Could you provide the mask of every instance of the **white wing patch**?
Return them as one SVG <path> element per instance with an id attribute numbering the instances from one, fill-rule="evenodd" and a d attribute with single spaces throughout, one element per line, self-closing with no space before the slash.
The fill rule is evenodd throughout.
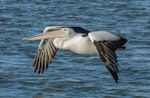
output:
<path id="1" fill-rule="evenodd" d="M 92 32 L 88 33 L 88 35 L 90 39 L 92 42 L 97 41 L 104 41 L 102 40 L 108 41 L 112 41 L 120 39 L 121 38 L 109 32 L 105 31 L 94 31 L 96 32 Z"/>

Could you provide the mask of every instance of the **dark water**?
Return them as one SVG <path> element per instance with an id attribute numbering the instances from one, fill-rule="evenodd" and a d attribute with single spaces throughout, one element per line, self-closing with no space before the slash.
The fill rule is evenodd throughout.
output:
<path id="1" fill-rule="evenodd" d="M 150 95 L 150 30 L 150 0 L 108 0 L 110 1 L 102 0 L 93 0 L 89 1 L 81 0 L 76 1 L 70 0 L 27 0 L 0 0 L 0 98 L 148 98 Z M 119 73 L 119 83 L 117 86 L 109 73 L 104 66 L 99 60 L 98 56 L 90 56 L 78 55 L 69 51 L 63 51 L 59 50 L 48 70 L 44 74 L 40 75 L 33 73 L 33 67 L 32 65 L 33 61 L 39 41 L 23 41 L 22 38 L 34 34 L 41 33 L 46 26 L 52 26 L 55 25 L 80 26 L 92 31 L 97 30 L 103 30 L 110 31 L 116 34 L 118 34 L 128 39 L 127 48 L 126 50 L 117 52 L 120 72 Z"/>

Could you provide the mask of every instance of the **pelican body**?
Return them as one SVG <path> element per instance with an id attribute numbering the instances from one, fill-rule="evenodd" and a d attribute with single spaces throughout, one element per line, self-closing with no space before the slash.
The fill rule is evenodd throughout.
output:
<path id="1" fill-rule="evenodd" d="M 69 50 L 74 52 L 78 54 L 94 55 L 98 55 L 106 67 L 113 77 L 116 83 L 117 83 L 118 79 L 118 74 L 117 76 L 118 70 L 118 68 L 117 57 L 115 53 L 116 50 L 121 49 L 125 49 L 124 45 L 127 41 L 126 39 L 111 33 L 106 31 L 97 31 L 91 32 L 84 29 L 80 27 L 74 27 L 56 26 L 52 26 L 50 27 L 46 27 L 43 32 L 42 34 L 38 34 L 30 37 L 24 38 L 24 40 L 41 40 L 40 44 L 39 45 L 37 53 L 35 57 L 34 64 L 35 68 L 34 72 L 38 71 L 38 73 L 43 73 L 46 68 L 47 71 L 48 65 L 49 62 L 50 64 L 55 54 L 58 49 Z"/>

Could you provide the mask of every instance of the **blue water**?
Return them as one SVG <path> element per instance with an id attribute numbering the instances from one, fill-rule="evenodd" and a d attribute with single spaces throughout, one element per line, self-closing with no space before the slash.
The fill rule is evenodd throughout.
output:
<path id="1" fill-rule="evenodd" d="M 150 0 L 108 0 L 110 1 L 102 0 L 93 0 L 89 1 L 81 0 L 76 1 L 70 0 L 42 0 L 0 0 L 0 98 L 149 98 L 150 94 L 150 25 Z M 49 64 L 49 69 L 43 74 L 38 75 L 38 74 L 33 72 L 34 67 L 32 65 L 35 56 L 39 41 L 23 41 L 22 38 L 39 33 L 42 33 L 43 29 L 48 26 L 54 26 L 52 25 L 80 26 L 91 31 L 104 30 L 109 31 L 124 37 L 128 39 L 128 43 L 126 45 L 127 49 L 122 51 L 117 51 L 119 67 L 119 79 L 118 84 L 116 84 L 107 70 L 101 62 L 98 56 L 89 56 L 79 55 L 69 51 L 65 51 L 59 50 L 53 60 L 52 64 Z"/>

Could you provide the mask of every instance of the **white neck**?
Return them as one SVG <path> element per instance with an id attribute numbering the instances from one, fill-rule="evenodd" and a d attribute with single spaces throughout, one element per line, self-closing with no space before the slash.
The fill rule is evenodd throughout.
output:
<path id="1" fill-rule="evenodd" d="M 67 50 L 65 49 L 69 49 L 68 48 L 66 44 L 66 42 L 73 38 L 76 34 L 76 32 L 74 32 L 74 30 L 70 28 L 68 28 L 68 31 L 66 33 L 66 37 L 64 38 L 55 38 L 54 40 L 54 44 L 57 48 Z"/>
<path id="2" fill-rule="evenodd" d="M 65 42 L 66 41 L 70 39 L 68 38 L 55 38 L 53 42 L 55 46 L 56 47 L 60 49 L 65 49 L 66 50 L 68 48 L 64 47 L 65 45 L 64 46 Z"/>

